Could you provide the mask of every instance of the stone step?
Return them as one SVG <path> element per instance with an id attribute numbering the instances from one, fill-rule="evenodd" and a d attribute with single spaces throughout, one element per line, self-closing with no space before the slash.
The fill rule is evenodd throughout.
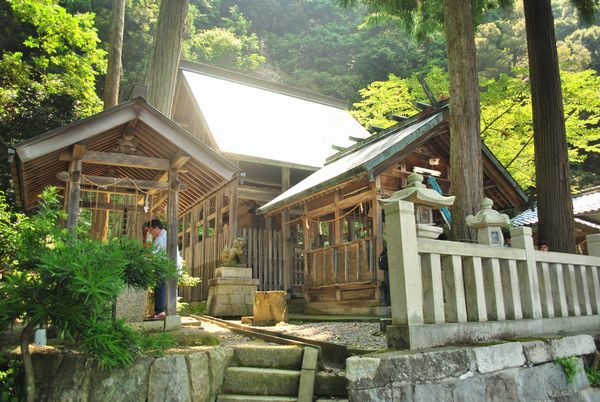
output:
<path id="1" fill-rule="evenodd" d="M 298 398 L 294 397 L 276 396 L 266 396 L 248 395 L 226 394 L 221 394 L 223 395 L 218 395 L 216 401 L 219 402 L 298 402 Z"/>
<path id="2" fill-rule="evenodd" d="M 300 379 L 300 371 L 266 368 L 244 367 L 229 367 L 226 371 L 223 387 L 223 393 L 225 394 L 287 396 L 297 396 L 298 394 Z"/>
<path id="3" fill-rule="evenodd" d="M 324 398 L 326 399 L 319 398 L 318 400 L 317 398 L 315 402 L 349 402 L 349 400 L 348 399 L 332 398 Z"/>
<path id="4" fill-rule="evenodd" d="M 294 346 L 275 346 L 239 345 L 234 348 L 234 358 L 237 366 L 265 368 L 274 368 L 292 370 L 299 370 L 302 366 L 302 362 L 304 350 L 300 347 Z"/>
<path id="5" fill-rule="evenodd" d="M 329 397 L 347 398 L 347 380 L 344 373 L 339 371 L 333 372 L 319 371 L 316 375 L 314 389 L 314 395 L 322 398 Z"/>

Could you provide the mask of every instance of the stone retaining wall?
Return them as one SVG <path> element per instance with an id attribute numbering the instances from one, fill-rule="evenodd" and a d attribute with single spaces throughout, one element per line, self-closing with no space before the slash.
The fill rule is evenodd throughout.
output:
<path id="1" fill-rule="evenodd" d="M 168 401 L 188 401 L 201 402 L 213 400 L 223 382 L 224 372 L 233 357 L 233 349 L 218 347 L 207 347 L 191 353 L 169 355 L 161 357 L 153 357 L 147 356 L 139 358 L 128 368 L 105 373 L 90 359 L 80 355 L 59 353 L 33 354 L 38 400 L 67 402 L 72 401 L 124 402 L 137 401 L 159 402 Z"/>
<path id="2" fill-rule="evenodd" d="M 352 357 L 347 360 L 346 375 L 348 382 L 348 396 L 350 402 L 385 401 L 434 401 L 438 402 L 481 401 L 600 401 L 600 389 L 590 388 L 584 369 L 581 356 L 592 353 L 596 350 L 593 338 L 587 334 L 570 337 L 541 341 L 513 342 L 481 347 L 461 347 L 443 348 L 425 351 L 388 352 L 359 357 Z M 562 367 L 554 362 L 555 358 L 577 356 L 578 370 L 573 382 L 568 384 Z"/>

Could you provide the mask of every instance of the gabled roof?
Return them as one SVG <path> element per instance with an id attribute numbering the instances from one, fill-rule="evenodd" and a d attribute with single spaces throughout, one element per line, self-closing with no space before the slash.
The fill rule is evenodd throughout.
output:
<path id="1" fill-rule="evenodd" d="M 347 105 L 336 99 L 280 85 L 226 70 L 191 62 L 182 62 L 180 67 L 184 81 L 184 86 L 191 95 L 199 114 L 221 152 L 234 155 L 247 156 L 265 161 L 269 160 L 307 167 L 322 167 L 327 157 L 335 153 L 331 145 L 346 147 L 354 143 L 348 137 L 364 138 L 370 135 L 345 109 Z"/>
<path id="2" fill-rule="evenodd" d="M 377 172 L 377 168 L 382 165 L 390 158 L 403 152 L 407 153 L 415 144 L 423 142 L 439 134 L 446 129 L 445 125 L 448 116 L 447 103 L 439 109 L 432 112 L 428 111 L 417 115 L 402 123 L 395 125 L 348 148 L 329 158 L 325 166 L 256 211 L 260 213 L 268 213 L 290 205 L 323 190 L 345 182 L 355 177 L 366 174 L 371 179 Z M 482 142 L 482 150 L 483 154 L 523 201 L 527 199 L 523 191 L 502 165 Z"/>
<path id="3" fill-rule="evenodd" d="M 206 195 L 234 178 L 240 170 L 233 164 L 177 125 L 148 104 L 141 97 L 20 143 L 15 146 L 17 157 L 20 187 L 20 197 L 26 210 L 37 206 L 37 195 L 48 185 L 62 186 L 63 184 L 56 176 L 58 172 L 68 170 L 69 162 L 59 157 L 75 144 L 85 143 L 87 151 L 114 152 L 118 143 L 125 133 L 133 134 L 141 155 L 169 160 L 184 156 L 190 158 L 185 166 L 186 174 L 180 174 L 180 181 L 188 185 L 188 188 L 180 192 L 180 211 L 191 207 Z M 154 180 L 157 175 L 156 170 L 119 166 L 115 171 L 119 177 L 140 180 Z M 96 164 L 83 165 L 83 174 L 101 176 L 106 165 Z"/>
<path id="4" fill-rule="evenodd" d="M 581 194 L 573 197 L 573 212 L 576 222 L 595 229 L 600 229 L 600 188 L 594 188 L 588 190 Z M 537 207 L 536 208 L 527 210 L 511 219 L 511 223 L 516 226 L 526 226 L 538 224 Z"/>

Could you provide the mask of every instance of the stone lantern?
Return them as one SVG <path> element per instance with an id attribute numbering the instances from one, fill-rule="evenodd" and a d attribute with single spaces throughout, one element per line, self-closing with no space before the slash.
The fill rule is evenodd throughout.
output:
<path id="1" fill-rule="evenodd" d="M 466 217 L 466 222 L 469 227 L 477 230 L 477 235 L 478 243 L 494 246 L 502 247 L 504 244 L 504 239 L 501 228 L 509 223 L 509 217 L 505 214 L 501 214 L 497 211 L 492 209 L 493 203 L 491 199 L 486 197 L 481 200 L 480 205 L 481 209 L 475 216 L 471 215 Z"/>
<path id="2" fill-rule="evenodd" d="M 426 187 L 423 183 L 423 176 L 417 173 L 413 173 L 408 176 L 407 180 L 408 184 L 405 188 L 396 192 L 389 198 L 381 201 L 384 203 L 395 202 L 400 200 L 409 201 L 415 205 L 415 214 L 418 237 L 430 238 L 435 239 L 443 232 L 443 228 L 434 225 L 433 218 L 433 210 L 450 206 L 454 203 L 455 196 L 444 196 L 440 194 L 435 190 Z"/>

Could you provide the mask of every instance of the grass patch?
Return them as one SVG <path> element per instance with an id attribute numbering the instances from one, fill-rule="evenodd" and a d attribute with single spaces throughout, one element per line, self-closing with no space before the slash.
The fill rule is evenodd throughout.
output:
<path id="1" fill-rule="evenodd" d="M 177 305 L 177 313 L 180 315 L 203 315 L 206 311 L 206 301 L 198 301 L 194 302 L 179 302 Z"/>

